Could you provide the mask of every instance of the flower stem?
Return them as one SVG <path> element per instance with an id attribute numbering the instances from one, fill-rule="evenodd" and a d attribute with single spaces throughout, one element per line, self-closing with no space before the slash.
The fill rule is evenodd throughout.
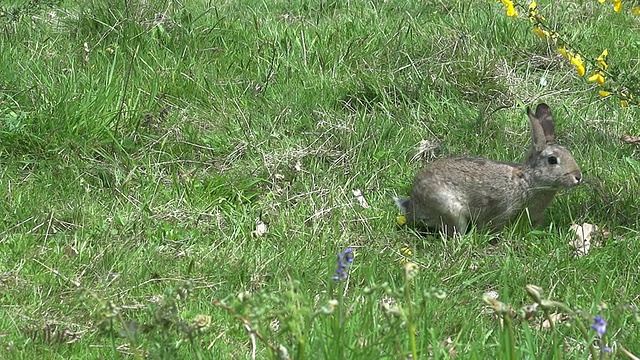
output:
<path id="1" fill-rule="evenodd" d="M 409 338 L 411 350 L 412 358 L 414 360 L 418 359 L 415 333 L 416 329 L 413 320 L 413 308 L 411 292 L 411 281 L 408 276 L 405 275 L 405 283 L 404 290 L 405 296 L 407 303 L 407 311 L 406 320 L 407 326 L 409 333 Z"/>

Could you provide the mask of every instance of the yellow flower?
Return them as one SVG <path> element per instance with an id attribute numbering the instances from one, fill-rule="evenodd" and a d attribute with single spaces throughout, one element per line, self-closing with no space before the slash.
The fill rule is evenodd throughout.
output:
<path id="1" fill-rule="evenodd" d="M 542 27 L 538 26 L 533 29 L 530 31 L 534 34 L 538 36 L 543 39 L 549 37 L 553 39 L 557 38 L 560 35 L 556 32 L 551 32 L 547 30 L 542 29 Z"/>
<path id="2" fill-rule="evenodd" d="M 632 14 L 635 15 L 640 15 L 640 6 L 636 6 L 638 7 L 633 7 L 631 10 Z"/>
<path id="3" fill-rule="evenodd" d="M 537 5 L 536 1 L 532 1 L 529 6 L 528 9 L 528 16 L 531 23 L 538 23 L 544 21 L 545 19 L 543 16 L 537 13 Z"/>
<path id="4" fill-rule="evenodd" d="M 616 12 L 620 12 L 622 7 L 622 1 L 620 0 L 612 0 L 612 1 L 614 4 L 614 11 Z"/>
<path id="5" fill-rule="evenodd" d="M 570 61 L 576 68 L 578 76 L 582 77 L 583 76 L 585 75 L 586 69 L 583 61 L 580 54 L 574 54 L 576 55 L 572 55 Z"/>
<path id="6" fill-rule="evenodd" d="M 400 249 L 400 257 L 398 260 L 398 261 L 401 265 L 405 265 L 409 261 L 413 254 L 410 248 L 405 246 Z"/>
<path id="7" fill-rule="evenodd" d="M 570 60 L 571 58 L 565 46 L 563 45 L 557 48 L 558 51 L 565 59 Z"/>
<path id="8" fill-rule="evenodd" d="M 604 98 L 605 97 L 611 96 L 612 93 L 608 91 L 603 90 L 599 90 L 598 92 L 600 96 Z"/>
<path id="9" fill-rule="evenodd" d="M 608 65 L 606 62 L 606 58 L 608 55 L 608 49 L 605 49 L 599 57 L 597 58 L 597 62 L 600 68 L 603 69 L 607 69 Z"/>
<path id="10" fill-rule="evenodd" d="M 601 3 L 603 3 L 607 0 L 597 0 Z"/>
<path id="11" fill-rule="evenodd" d="M 590 82 L 595 82 L 599 85 L 601 86 L 602 85 L 605 83 L 605 79 L 604 74 L 601 70 L 594 70 L 593 75 L 588 78 L 587 81 Z"/>
<path id="12" fill-rule="evenodd" d="M 530 3 L 528 10 L 528 16 L 531 23 L 535 23 L 537 18 L 537 5 L 535 0 Z"/>
<path id="13" fill-rule="evenodd" d="M 507 17 L 508 16 L 511 17 L 517 17 L 518 14 L 514 6 L 514 5 L 513 1 L 509 0 L 499 0 L 505 5 Z"/>
<path id="14" fill-rule="evenodd" d="M 538 25 L 531 30 L 532 33 L 543 39 L 549 36 L 549 32 L 544 30 Z"/>
<path id="15" fill-rule="evenodd" d="M 412 250 L 408 247 L 404 246 L 406 247 L 401 248 L 400 251 L 403 254 L 407 256 L 412 256 Z"/>
<path id="16" fill-rule="evenodd" d="M 402 226 L 406 224 L 407 220 L 406 221 L 406 216 L 402 215 L 396 217 L 396 221 L 398 225 Z"/>

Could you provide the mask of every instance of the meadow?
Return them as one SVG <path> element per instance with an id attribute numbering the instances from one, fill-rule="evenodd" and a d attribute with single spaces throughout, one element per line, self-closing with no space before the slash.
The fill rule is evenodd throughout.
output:
<path id="1" fill-rule="evenodd" d="M 640 135 L 640 108 L 598 95 L 598 86 L 577 75 L 575 67 L 558 53 L 553 41 L 533 35 L 524 9 L 520 18 L 508 17 L 501 2 L 481 0 L 365 1 L 250 0 L 186 1 L 10 0 L 0 6 L 0 359 L 228 359 L 277 358 L 308 359 L 506 358 L 587 359 L 594 350 L 605 359 L 640 355 L 640 148 L 620 137 Z M 476 231 L 452 238 L 420 234 L 398 224 L 393 196 L 408 196 L 415 173 L 437 157 L 470 154 L 505 161 L 521 161 L 531 141 L 525 107 L 547 102 L 555 114 L 557 141 L 571 151 L 583 171 L 584 185 L 559 194 L 547 211 L 545 226 L 532 230 L 525 219 L 494 235 Z M 607 47 L 609 69 L 619 74 L 618 81 L 636 86 L 640 67 L 640 17 L 632 14 L 626 1 L 619 13 L 595 0 L 539 1 L 538 10 L 564 38 L 594 60 Z M 607 230 L 593 239 L 588 254 L 575 254 L 571 225 L 586 222 Z M 538 285 L 553 305 L 530 312 L 538 289 L 526 285 Z M 595 315 L 607 320 L 606 338 L 591 326 Z"/>

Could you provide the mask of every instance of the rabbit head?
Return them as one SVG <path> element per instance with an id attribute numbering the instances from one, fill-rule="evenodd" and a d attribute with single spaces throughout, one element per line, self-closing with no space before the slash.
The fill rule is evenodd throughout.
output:
<path id="1" fill-rule="evenodd" d="M 535 113 L 528 108 L 527 110 L 532 132 L 532 145 L 525 159 L 525 166 L 531 169 L 532 183 L 536 188 L 560 189 L 572 187 L 579 184 L 582 180 L 582 175 L 578 165 L 569 151 L 563 147 L 555 143 L 554 128 L 554 120 L 550 109 L 546 104 L 542 103 L 537 106 Z"/>

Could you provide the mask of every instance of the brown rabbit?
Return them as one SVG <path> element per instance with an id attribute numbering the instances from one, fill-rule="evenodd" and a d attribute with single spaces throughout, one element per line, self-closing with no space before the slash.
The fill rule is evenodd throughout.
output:
<path id="1" fill-rule="evenodd" d="M 532 146 L 523 164 L 502 162 L 474 157 L 460 157 L 439 159 L 416 175 L 410 199 L 396 199 L 397 206 L 406 214 L 407 222 L 410 226 L 425 227 L 443 232 L 450 236 L 456 232 L 463 234 L 468 230 L 471 223 L 475 223 L 478 230 L 486 229 L 496 231 L 515 219 L 526 209 L 534 226 L 540 225 L 543 221 L 543 214 L 558 190 L 572 187 L 581 183 L 582 175 L 579 167 L 568 150 L 554 143 L 554 121 L 550 108 L 544 103 L 537 105 L 535 114 L 527 107 L 532 133 Z"/>

